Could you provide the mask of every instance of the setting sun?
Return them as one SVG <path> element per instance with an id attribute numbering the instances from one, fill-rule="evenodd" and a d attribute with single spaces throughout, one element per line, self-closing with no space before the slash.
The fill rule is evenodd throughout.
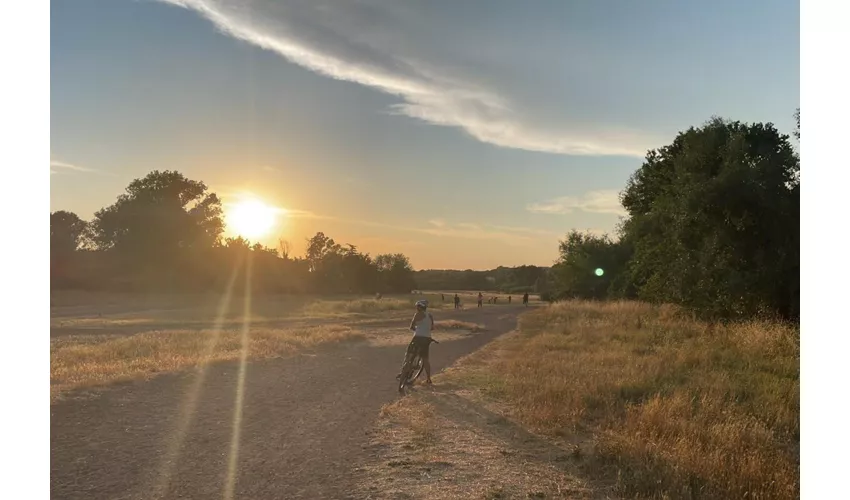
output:
<path id="1" fill-rule="evenodd" d="M 243 200 L 236 203 L 227 210 L 226 221 L 229 230 L 234 233 L 245 238 L 259 238 L 267 235 L 275 224 L 278 215 L 281 210 L 271 206 L 257 199 L 252 198 Z"/>

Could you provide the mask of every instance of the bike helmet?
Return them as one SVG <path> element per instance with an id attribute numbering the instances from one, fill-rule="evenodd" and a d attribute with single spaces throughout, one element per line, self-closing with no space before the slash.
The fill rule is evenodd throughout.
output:
<path id="1" fill-rule="evenodd" d="M 415 304 L 417 308 L 426 309 L 428 305 L 428 301 L 426 300 L 420 300 L 415 303 Z"/>

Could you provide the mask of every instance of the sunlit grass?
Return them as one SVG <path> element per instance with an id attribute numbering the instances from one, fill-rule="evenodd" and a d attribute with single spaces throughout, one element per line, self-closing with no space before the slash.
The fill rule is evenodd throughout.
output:
<path id="1" fill-rule="evenodd" d="M 189 368 L 204 362 L 239 360 L 241 333 L 237 330 L 226 330 L 222 332 L 213 349 L 209 350 L 209 336 L 215 333 L 209 330 L 175 330 L 147 333 L 101 341 L 89 339 L 85 342 L 62 341 L 51 344 L 51 394 L 55 395 L 72 388 L 96 385 Z M 363 333 L 342 325 L 333 324 L 289 329 L 251 329 L 248 342 L 248 357 L 252 359 L 279 357 L 303 348 L 315 347 L 324 344 L 365 338 Z"/>
<path id="2" fill-rule="evenodd" d="M 466 330 L 475 333 L 485 329 L 483 325 L 475 323 L 450 319 L 452 320 L 440 320 L 434 322 L 434 331 L 449 330 Z"/>
<path id="3" fill-rule="evenodd" d="M 359 315 L 366 315 L 394 311 L 410 311 L 411 316 L 415 310 L 414 304 L 418 300 L 425 299 L 429 301 L 429 309 L 439 309 L 443 307 L 438 294 L 435 301 L 434 296 L 411 295 L 407 297 L 384 297 L 379 300 L 375 298 L 343 299 L 337 300 L 319 300 L 306 304 L 302 311 L 303 315 L 309 317 L 317 317 L 352 314 Z"/>
<path id="4" fill-rule="evenodd" d="M 671 306 L 657 307 L 631 302 L 608 303 L 566 302 L 521 316 L 519 335 L 494 345 L 448 376 L 450 380 L 477 385 L 491 395 L 510 402 L 517 418 L 533 429 L 556 436 L 590 435 L 596 449 L 587 471 L 617 482 L 618 491 L 626 497 L 679 498 L 760 498 L 784 499 L 799 498 L 799 331 L 788 325 L 766 322 L 753 322 L 723 326 L 694 321 Z"/>

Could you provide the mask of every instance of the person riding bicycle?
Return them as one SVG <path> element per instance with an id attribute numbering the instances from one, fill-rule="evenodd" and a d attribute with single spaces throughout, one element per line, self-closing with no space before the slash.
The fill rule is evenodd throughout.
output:
<path id="1" fill-rule="evenodd" d="M 429 351 L 431 340 L 431 334 L 434 324 L 434 320 L 432 314 L 427 312 L 428 300 L 421 300 L 416 302 L 416 312 L 410 326 L 410 330 L 414 332 L 413 338 L 408 346 L 406 357 L 412 348 L 417 348 L 423 363 L 423 367 L 426 374 L 426 384 L 432 384 L 431 377 L 429 357 Z M 401 376 L 400 372 L 397 378 Z"/>

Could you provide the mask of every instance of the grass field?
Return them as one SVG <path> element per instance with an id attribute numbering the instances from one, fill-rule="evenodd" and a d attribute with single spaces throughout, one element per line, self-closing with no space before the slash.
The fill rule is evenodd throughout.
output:
<path id="1" fill-rule="evenodd" d="M 521 317 L 519 332 L 493 343 L 434 380 L 437 385 L 453 388 L 444 394 L 422 392 L 398 405 L 422 404 L 423 411 L 441 407 L 477 406 L 472 415 L 488 411 L 469 394 L 477 394 L 500 409 L 506 421 L 528 430 L 562 451 L 551 454 L 551 477 L 563 482 L 604 485 L 607 490 L 626 498 L 739 498 L 790 499 L 799 497 L 799 330 L 769 321 L 717 326 L 696 321 L 672 307 L 656 307 L 632 302 L 606 303 L 567 302 L 536 310 Z M 522 444 L 493 437 L 490 441 L 514 448 Z M 493 426 L 482 426 L 477 435 L 493 434 Z M 572 469 L 556 461 L 568 456 Z M 475 463 L 469 452 L 463 456 L 464 463 Z M 449 435 L 445 441 L 457 442 L 460 437 Z M 439 452 L 450 455 L 451 446 Z"/>
<path id="2" fill-rule="evenodd" d="M 234 297 L 223 303 L 219 295 L 189 295 L 75 294 L 61 293 L 54 296 L 51 311 L 51 396 L 54 400 L 70 389 L 104 385 L 112 382 L 153 376 L 157 374 L 188 369 L 209 363 L 239 359 L 243 349 L 243 326 L 250 323 L 249 334 L 244 337 L 244 348 L 249 359 L 273 358 L 290 355 L 298 351 L 346 341 L 367 340 L 382 335 L 392 337 L 393 341 L 406 342 L 398 333 L 405 330 L 413 313 L 413 302 L 426 297 L 439 310 L 441 303 L 439 294 L 391 296 L 378 300 L 374 298 L 275 296 L 253 297 L 246 315 L 244 297 Z M 446 319 L 435 324 L 437 330 L 478 331 L 480 324 Z M 387 328 L 397 322 L 397 328 Z"/>

